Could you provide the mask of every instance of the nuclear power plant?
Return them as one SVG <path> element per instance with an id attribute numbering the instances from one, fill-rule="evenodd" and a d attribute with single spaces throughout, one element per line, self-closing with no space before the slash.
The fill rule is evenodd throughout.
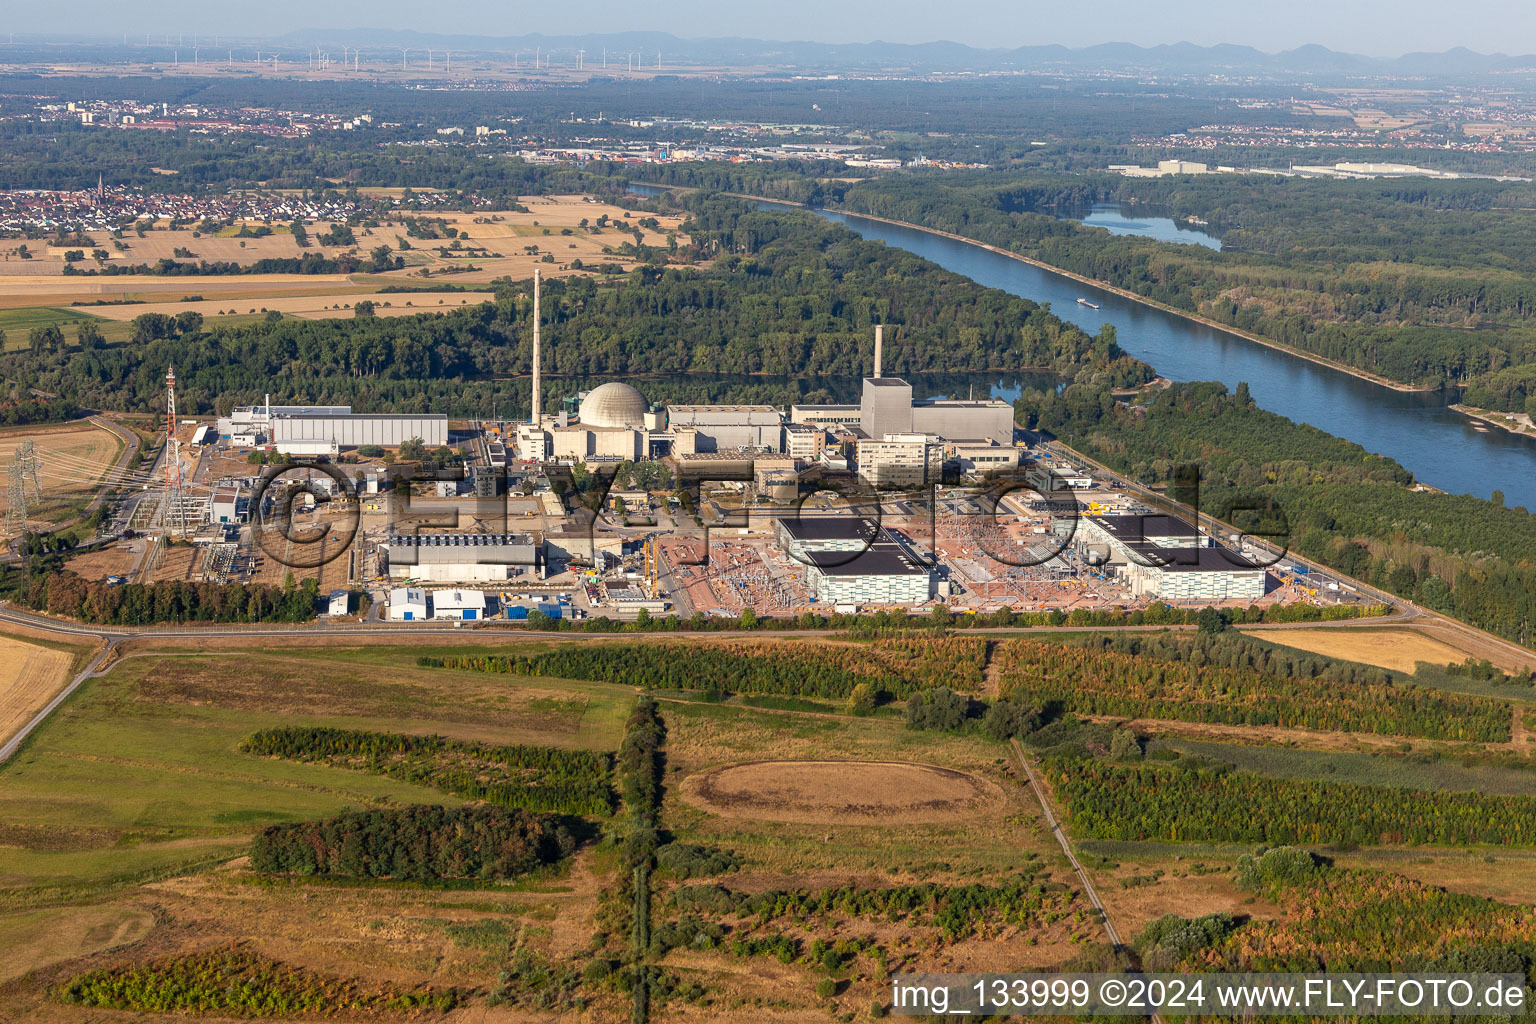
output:
<path id="1" fill-rule="evenodd" d="M 612 381 L 568 399 L 558 415 L 541 414 L 541 337 L 539 280 L 536 274 L 534 299 L 533 416 L 517 433 L 521 456 L 527 460 L 613 461 L 671 457 L 683 463 L 746 460 L 761 456 L 786 455 L 807 465 L 821 461 L 832 468 L 849 468 L 844 460 L 850 453 L 861 477 L 878 486 L 908 486 L 936 478 L 944 462 L 958 462 L 963 472 L 980 473 L 1018 465 L 1013 445 L 1013 409 L 1001 400 L 913 400 L 913 388 L 905 379 L 883 376 L 884 327 L 875 326 L 873 372 L 862 381 L 861 401 L 856 405 L 807 405 L 791 407 L 788 416 L 773 406 L 748 404 L 656 405 L 630 384 Z M 828 444 L 828 430 L 836 433 L 841 444 Z"/>

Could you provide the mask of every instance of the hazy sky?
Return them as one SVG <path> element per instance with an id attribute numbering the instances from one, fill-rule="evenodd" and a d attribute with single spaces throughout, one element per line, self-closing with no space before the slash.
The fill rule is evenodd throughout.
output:
<path id="1" fill-rule="evenodd" d="M 3 0 L 6 16 L 0 27 L 18 32 L 135 34 L 172 32 L 271 36 L 298 29 L 374 27 L 491 35 L 657 30 L 688 38 L 734 35 L 768 39 L 919 42 L 946 39 L 987 47 L 1048 43 L 1076 46 L 1109 41 L 1243 43 L 1271 52 L 1314 41 L 1335 49 L 1378 55 L 1466 46 L 1479 52 L 1536 53 L 1536 3 L 1531 0 L 1264 0 L 966 0 L 756 0 L 564 0 L 433 0 L 259 0 L 65 0 L 37 3 Z"/>

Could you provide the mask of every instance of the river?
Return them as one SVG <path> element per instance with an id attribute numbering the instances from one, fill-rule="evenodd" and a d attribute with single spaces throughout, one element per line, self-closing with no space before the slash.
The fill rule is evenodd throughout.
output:
<path id="1" fill-rule="evenodd" d="M 1494 490 L 1503 490 L 1507 504 L 1536 510 L 1536 440 L 1495 429 L 1474 427 L 1472 420 L 1447 407 L 1456 400 L 1455 392 L 1399 392 L 1304 359 L 1183 318 L 968 243 L 850 214 L 816 209 L 817 214 L 847 226 L 865 238 L 897 246 L 980 283 L 1048 305 L 1056 315 L 1094 333 L 1105 323 L 1115 325 L 1120 346 L 1173 381 L 1219 380 L 1231 389 L 1246 381 L 1258 406 L 1355 442 L 1408 468 L 1419 481 L 1450 492 L 1489 497 Z M 1095 205 L 1088 219 L 1097 226 L 1154 237 L 1173 232 L 1201 245 L 1218 241 L 1211 236 L 1112 205 Z M 992 394 L 1011 400 L 1018 396 L 1018 387 L 999 381 Z M 1079 296 L 1099 305 L 1098 310 L 1077 304 Z"/>

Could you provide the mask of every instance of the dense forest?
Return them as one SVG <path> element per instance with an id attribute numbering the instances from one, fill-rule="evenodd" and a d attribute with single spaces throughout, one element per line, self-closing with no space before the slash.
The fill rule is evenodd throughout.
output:
<path id="1" fill-rule="evenodd" d="M 642 267 L 615 285 L 580 277 L 545 282 L 543 371 L 548 377 L 621 378 L 661 374 L 711 374 L 723 390 L 763 374 L 796 379 L 781 389 L 780 402 L 815 393 L 820 375 L 858 376 L 871 366 L 873 324 L 886 323 L 885 365 L 888 373 L 1040 368 L 1116 386 L 1148 380 L 1149 367 L 1125 355 L 1109 336 L 1093 338 L 1030 301 L 976 284 L 902 251 L 862 241 L 851 231 L 800 211 L 761 211 L 740 200 L 698 195 L 688 197 L 688 232 L 699 252 L 714 261 L 707 269 Z M 0 357 L 0 374 L 88 407 L 147 410 L 163 402 L 164 366 L 177 368 L 179 402 L 205 415 L 272 392 L 275 400 L 351 405 L 372 411 L 435 411 L 463 417 L 527 402 L 527 384 L 511 378 L 528 373 L 531 359 L 531 296 L 525 282 L 500 286 L 497 301 L 437 315 L 309 321 L 288 318 L 241 326 L 194 326 L 137 345 L 12 351 Z M 547 387 L 544 394 L 558 402 L 559 388 Z"/>
<path id="2" fill-rule="evenodd" d="M 1072 385 L 1061 392 L 1027 391 L 1017 405 L 1021 418 L 1113 468 L 1150 484 L 1178 484 L 1182 466 L 1199 467 L 1198 496 L 1201 509 L 1380 588 L 1525 644 L 1536 638 L 1536 521 L 1525 508 L 1505 508 L 1500 491 L 1490 500 L 1410 488 L 1411 475 L 1396 462 L 1369 453 L 1357 445 L 1256 407 L 1243 385 L 1231 394 L 1219 383 L 1176 384 L 1134 404 L 1116 402 L 1106 390 Z M 1176 495 L 1195 497 L 1187 488 L 1175 486 Z"/>
<path id="3" fill-rule="evenodd" d="M 316 821 L 268 826 L 255 836 L 251 849 L 251 868 L 260 872 L 426 882 L 454 879 L 507 879 L 563 859 L 575 849 L 575 839 L 555 816 L 490 806 L 444 807 L 414 804 L 408 807 L 347 813 Z"/>

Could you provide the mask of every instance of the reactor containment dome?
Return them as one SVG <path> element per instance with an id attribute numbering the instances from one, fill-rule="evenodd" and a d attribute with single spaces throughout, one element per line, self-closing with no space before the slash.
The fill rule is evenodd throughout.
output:
<path id="1" fill-rule="evenodd" d="M 632 386 L 618 382 L 610 382 L 599 386 L 582 398 L 579 409 L 580 422 L 587 427 L 640 429 L 644 427 L 648 404 L 642 395 Z"/>

